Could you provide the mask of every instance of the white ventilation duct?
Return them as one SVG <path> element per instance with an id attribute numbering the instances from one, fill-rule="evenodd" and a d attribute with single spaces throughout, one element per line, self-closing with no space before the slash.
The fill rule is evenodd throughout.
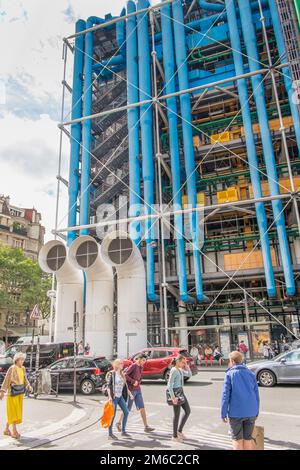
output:
<path id="1" fill-rule="evenodd" d="M 58 342 L 74 341 L 73 325 L 74 317 L 74 302 L 76 302 L 76 307 L 79 314 L 79 327 L 77 333 L 77 339 L 81 341 L 82 335 L 83 293 L 83 275 L 81 271 L 73 267 L 69 262 L 67 255 L 67 249 L 61 241 L 55 240 L 47 243 L 43 246 L 39 254 L 39 264 L 42 270 L 47 273 L 55 273 L 57 280 L 56 307 L 55 323 L 54 336 L 54 340 Z"/>
<path id="2" fill-rule="evenodd" d="M 118 281 L 117 293 L 118 297 L 118 313 L 117 352 L 119 357 L 123 357 L 138 352 L 147 346 L 147 313 L 146 290 L 146 277 L 143 259 L 139 250 L 126 232 L 119 231 L 115 231 L 108 234 L 104 239 L 101 246 L 101 255 L 103 259 L 108 265 L 116 268 Z"/>
<path id="3" fill-rule="evenodd" d="M 92 236 L 81 236 L 74 241 L 69 250 L 69 260 L 72 266 L 86 272 L 86 293 L 85 316 L 85 342 L 90 344 L 90 355 L 103 355 L 109 358 L 113 358 L 113 301 L 114 289 L 113 272 L 112 267 L 103 262 L 100 256 L 100 246 Z"/>

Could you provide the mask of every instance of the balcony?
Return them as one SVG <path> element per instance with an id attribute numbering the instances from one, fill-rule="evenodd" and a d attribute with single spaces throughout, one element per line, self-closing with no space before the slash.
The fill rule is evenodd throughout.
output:
<path id="1" fill-rule="evenodd" d="M 12 232 L 15 234 L 27 237 L 27 229 L 20 227 L 13 227 Z"/>

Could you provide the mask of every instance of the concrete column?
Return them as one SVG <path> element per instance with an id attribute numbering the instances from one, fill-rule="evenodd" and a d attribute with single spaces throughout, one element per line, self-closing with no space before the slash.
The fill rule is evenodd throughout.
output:
<path id="1" fill-rule="evenodd" d="M 187 348 L 188 350 L 188 339 L 187 318 L 187 313 L 183 313 L 181 312 L 186 312 L 186 307 L 184 302 L 179 302 L 178 307 L 180 313 L 179 316 L 179 326 L 182 327 L 186 327 L 186 329 L 180 329 L 179 338 L 180 347 Z"/>

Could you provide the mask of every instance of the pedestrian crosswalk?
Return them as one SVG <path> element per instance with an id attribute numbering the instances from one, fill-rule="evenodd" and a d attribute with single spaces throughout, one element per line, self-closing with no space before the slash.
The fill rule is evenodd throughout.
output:
<path id="1" fill-rule="evenodd" d="M 145 441 L 153 439 L 154 440 L 160 440 L 161 444 L 161 448 L 164 448 L 164 444 L 169 448 L 178 448 L 178 446 L 183 449 L 213 449 L 228 450 L 232 449 L 231 437 L 229 435 L 217 433 L 197 426 L 189 427 L 185 434 L 186 434 L 186 438 L 183 443 L 177 443 L 172 440 L 172 425 L 171 420 L 160 422 L 156 425 L 157 421 L 151 420 L 151 424 L 155 422 L 155 431 L 149 434 L 144 433 L 142 423 L 140 417 L 136 415 L 134 419 L 130 419 L 127 426 L 127 431 L 132 437 L 128 440 L 133 447 L 141 445 Z M 286 447 L 265 443 L 265 450 L 288 450 L 288 448 Z M 111 445 L 115 447 L 117 442 L 106 441 L 102 447 L 107 449 Z M 99 428 L 96 432 L 102 435 L 105 434 L 107 437 L 107 431 Z M 124 439 L 120 439 L 119 443 L 123 442 Z"/>

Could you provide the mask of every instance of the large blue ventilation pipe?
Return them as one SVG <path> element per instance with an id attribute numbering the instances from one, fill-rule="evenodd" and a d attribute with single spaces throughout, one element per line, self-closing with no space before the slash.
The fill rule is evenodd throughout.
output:
<path id="1" fill-rule="evenodd" d="M 258 162 L 252 125 L 247 84 L 246 79 L 239 79 L 237 83 L 239 97 L 241 110 L 245 132 L 246 145 L 251 179 L 253 190 L 254 198 L 261 198 L 262 196 L 260 177 L 258 169 Z M 267 289 L 269 297 L 276 297 L 276 290 L 274 274 L 270 250 L 269 239 L 267 232 L 268 228 L 264 204 L 261 202 L 255 204 L 257 220 L 259 229 L 261 246 L 262 250 L 264 265 Z M 235 6 L 232 0 L 225 0 L 228 22 L 230 38 L 231 43 L 236 75 L 240 75 L 244 74 L 244 69 L 241 44 L 238 28 L 237 16 Z"/>
<path id="2" fill-rule="evenodd" d="M 141 167 L 139 157 L 140 150 L 139 139 L 139 109 L 136 107 L 128 109 L 127 113 L 128 129 L 129 163 L 129 184 L 130 188 L 129 195 L 129 217 L 138 217 L 141 213 L 140 187 Z M 136 22 L 136 16 L 132 16 L 127 19 L 126 26 L 126 34 L 127 44 L 126 51 L 127 73 L 127 101 L 130 105 L 139 101 L 138 57 Z M 141 240 L 141 228 L 140 223 L 134 222 L 130 226 L 130 236 L 138 246 Z M 136 11 L 135 3 L 132 1 L 128 1 L 127 6 L 127 13 L 130 14 Z"/>
<path id="3" fill-rule="evenodd" d="M 68 227 L 76 226 L 77 222 L 77 201 L 79 189 L 79 170 L 80 154 L 81 132 L 81 122 L 71 124 L 70 152 L 69 175 L 69 180 L 68 193 L 69 197 L 68 214 Z M 72 119 L 80 119 L 82 116 L 82 101 L 83 79 L 84 51 L 84 34 L 76 37 L 75 41 L 74 58 L 72 96 Z M 86 23 L 82 20 L 77 20 L 75 29 L 76 33 L 83 31 L 86 27 Z M 70 246 L 77 236 L 75 230 L 67 233 L 67 245 Z"/>
<path id="4" fill-rule="evenodd" d="M 295 134 L 298 148 L 299 155 L 300 157 L 300 120 L 298 108 L 293 98 L 295 89 L 294 91 L 292 84 L 292 80 L 290 72 L 289 67 L 287 67 L 281 70 L 284 75 L 284 79 L 285 87 L 287 92 L 294 125 Z M 282 31 L 278 10 L 275 0 L 268 0 L 276 41 L 280 58 L 280 63 L 286 63 L 288 59 L 286 51 L 285 43 Z"/>
<path id="5" fill-rule="evenodd" d="M 224 9 L 224 5 L 216 3 L 211 3 L 207 1 L 203 0 L 198 0 L 199 7 L 205 10 L 211 11 L 222 12 Z"/>
<path id="6" fill-rule="evenodd" d="M 258 116 L 263 149 L 271 197 L 280 194 L 276 165 L 271 133 L 269 127 L 268 116 L 266 107 L 265 94 L 262 74 L 251 76 L 252 85 Z M 273 200 L 272 203 L 274 218 L 277 230 L 278 237 L 286 286 L 286 294 L 291 296 L 295 294 L 295 285 L 291 258 L 287 235 L 285 225 L 285 219 L 281 200 Z M 248 0 L 238 0 L 241 21 L 243 33 L 248 59 L 250 71 L 256 71 L 260 69 L 260 60 L 257 47 L 255 30 L 252 19 L 251 7 Z"/>
<path id="7" fill-rule="evenodd" d="M 140 106 L 141 145 L 142 143 L 142 165 L 144 189 L 144 209 L 145 215 L 149 215 L 153 214 L 153 207 L 155 202 L 154 193 L 154 159 L 153 136 L 153 114 L 152 107 L 148 104 Z M 141 102 L 152 97 L 151 68 L 151 58 L 148 33 L 148 14 L 142 13 L 137 18 L 138 42 L 139 90 L 139 98 Z M 149 301 L 157 301 L 159 297 L 155 293 L 155 288 L 154 275 L 155 271 L 154 250 L 153 242 L 155 241 L 155 228 L 151 219 L 145 221 L 145 235 L 147 258 L 147 293 Z M 137 4 L 137 10 L 148 8 L 149 4 L 148 0 L 139 0 Z"/>
<path id="8" fill-rule="evenodd" d="M 91 136 L 92 124 L 91 119 L 88 119 L 82 122 L 82 155 L 81 178 L 81 192 L 80 196 L 81 200 L 80 211 L 80 225 L 89 225 L 89 199 L 90 191 L 89 187 L 90 183 L 90 170 L 91 148 Z M 92 113 L 92 78 L 93 56 L 93 31 L 86 33 L 85 42 L 84 80 L 83 116 L 90 116 Z M 94 24 L 101 24 L 105 22 L 104 20 L 97 17 L 89 17 L 86 24 L 87 29 L 92 28 Z M 89 230 L 85 228 L 80 230 L 80 235 L 88 235 Z"/>
<path id="9" fill-rule="evenodd" d="M 177 107 L 177 102 L 175 97 L 167 99 L 166 103 L 168 108 L 167 112 L 169 127 L 169 144 L 171 161 L 172 179 L 173 203 L 176 210 L 182 210 L 182 199 L 180 175 L 180 162 L 179 149 L 178 130 Z M 165 77 L 165 91 L 167 95 L 176 91 L 175 72 L 174 44 L 171 17 L 171 12 L 170 5 L 165 5 L 161 10 L 162 14 L 161 18 L 163 57 L 163 62 Z M 185 302 L 189 301 L 187 289 L 186 267 L 185 258 L 185 250 L 183 220 L 182 214 L 174 215 L 174 221 L 176 233 L 176 251 L 177 267 L 179 282 L 180 299 Z"/>
<path id="10" fill-rule="evenodd" d="M 187 183 L 188 202 L 191 208 L 197 208 L 197 200 L 196 179 L 192 127 L 191 123 L 192 119 L 190 97 L 188 93 L 184 93 L 180 95 L 180 105 L 181 111 L 184 151 L 185 167 Z M 181 0 L 175 0 L 172 4 L 174 35 L 176 60 L 178 76 L 179 90 L 185 90 L 189 88 L 187 58 L 183 9 Z M 190 215 L 190 222 L 193 247 L 194 270 L 196 291 L 197 300 L 201 302 L 209 300 L 204 295 L 203 290 L 200 251 L 200 229 L 197 211 L 193 211 Z"/>

